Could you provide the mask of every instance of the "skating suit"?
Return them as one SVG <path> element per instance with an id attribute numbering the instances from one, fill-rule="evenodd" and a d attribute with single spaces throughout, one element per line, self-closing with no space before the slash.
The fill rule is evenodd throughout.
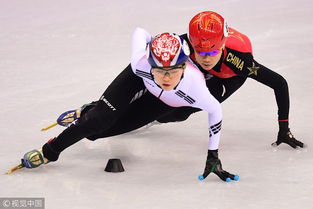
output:
<path id="1" fill-rule="evenodd" d="M 188 59 L 184 74 L 178 85 L 172 90 L 166 91 L 159 87 L 155 81 L 151 72 L 151 65 L 148 63 L 146 55 L 146 46 L 151 40 L 151 35 L 143 29 L 137 28 L 134 33 L 132 39 L 132 50 L 131 63 L 132 69 L 135 74 L 143 79 L 145 86 L 147 90 L 166 104 L 173 107 L 179 107 L 188 106 L 201 109 L 208 112 L 209 125 L 209 149 L 213 150 L 218 148 L 221 126 L 222 116 L 221 105 L 210 93 L 206 85 L 204 77 L 200 70 L 193 64 L 191 60 Z"/>

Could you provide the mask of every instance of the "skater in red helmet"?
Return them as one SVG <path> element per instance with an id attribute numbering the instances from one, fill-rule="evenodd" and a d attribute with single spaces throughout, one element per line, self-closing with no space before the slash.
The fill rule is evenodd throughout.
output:
<path id="1" fill-rule="evenodd" d="M 223 102 L 243 85 L 247 78 L 250 78 L 273 89 L 278 109 L 278 119 L 279 129 L 276 142 L 271 144 L 275 146 L 285 143 L 294 148 L 298 147 L 303 148 L 304 144 L 294 138 L 289 129 L 289 93 L 287 81 L 280 75 L 257 62 L 253 56 L 251 43 L 248 37 L 242 33 L 228 26 L 224 18 L 218 13 L 211 11 L 204 11 L 194 16 L 189 23 L 189 33 L 182 35 L 189 45 L 191 49 L 191 58 L 198 67 L 203 73 L 206 78 L 207 85 L 210 91 L 219 102 Z M 187 108 L 179 108 L 165 116 L 157 120 L 162 123 L 178 121 L 182 121 L 188 118 L 190 114 L 197 111 L 195 109 Z"/>

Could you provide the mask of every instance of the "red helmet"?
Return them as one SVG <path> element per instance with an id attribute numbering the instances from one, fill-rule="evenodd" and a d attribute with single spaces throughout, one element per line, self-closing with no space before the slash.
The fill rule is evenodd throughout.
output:
<path id="1" fill-rule="evenodd" d="M 198 14 L 194 16 L 191 20 L 189 24 L 189 39 L 192 45 L 196 51 L 203 52 L 207 52 L 217 50 L 221 48 L 225 44 L 228 33 L 227 23 L 222 16 L 214 12 L 210 11 L 206 11 Z"/>

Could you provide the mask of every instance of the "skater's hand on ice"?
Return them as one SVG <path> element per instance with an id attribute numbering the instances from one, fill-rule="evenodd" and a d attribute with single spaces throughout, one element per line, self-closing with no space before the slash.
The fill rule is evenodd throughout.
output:
<path id="1" fill-rule="evenodd" d="M 218 155 L 217 150 L 208 150 L 208 154 L 206 164 L 203 175 L 198 176 L 199 180 L 204 180 L 209 174 L 213 172 L 215 174 L 222 180 L 228 182 L 232 180 L 238 181 L 240 176 L 232 174 L 222 169 L 222 165 L 220 159 L 218 159 Z"/>
<path id="2" fill-rule="evenodd" d="M 273 143 L 272 142 L 272 146 L 277 146 L 281 144 L 281 143 L 285 143 L 294 148 L 300 147 L 303 148 L 304 146 L 304 144 L 300 141 L 296 140 L 292 134 L 289 129 L 286 131 L 280 131 L 278 134 L 277 141 Z"/>

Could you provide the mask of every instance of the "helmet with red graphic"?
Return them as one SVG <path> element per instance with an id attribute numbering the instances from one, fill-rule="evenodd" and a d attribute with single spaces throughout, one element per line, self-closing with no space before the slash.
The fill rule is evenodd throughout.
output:
<path id="1" fill-rule="evenodd" d="M 163 33 L 154 37 L 149 44 L 148 53 L 148 60 L 149 64 L 153 67 L 161 68 L 168 67 L 173 67 L 179 65 L 183 63 L 187 60 L 190 53 L 190 51 L 187 42 L 174 33 Z"/>
<path id="2" fill-rule="evenodd" d="M 194 49 L 199 52 L 208 52 L 220 49 L 224 45 L 226 41 L 226 37 L 228 36 L 228 29 L 227 24 L 223 17 L 217 13 L 210 11 L 206 11 L 198 14 L 194 16 L 191 20 L 189 24 L 189 39 Z"/>

